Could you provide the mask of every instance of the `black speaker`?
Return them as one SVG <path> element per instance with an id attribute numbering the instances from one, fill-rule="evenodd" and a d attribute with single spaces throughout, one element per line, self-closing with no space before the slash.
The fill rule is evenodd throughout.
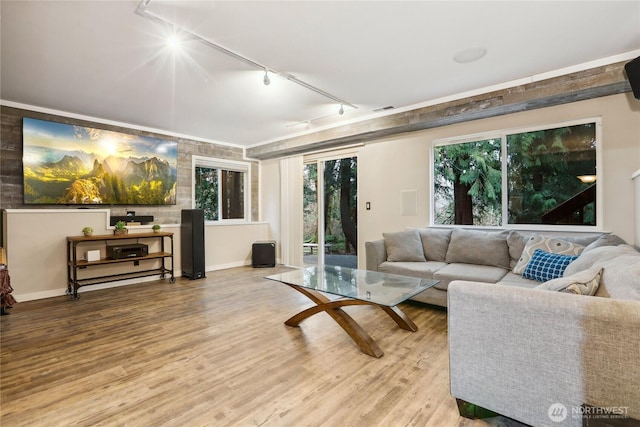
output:
<path id="1" fill-rule="evenodd" d="M 635 98 L 640 100 L 640 57 L 639 57 L 625 64 L 625 71 L 633 92 Z"/>
<path id="2" fill-rule="evenodd" d="M 271 267 L 275 267 L 275 247 L 276 245 L 274 241 L 265 241 L 263 242 L 257 242 L 253 243 L 252 248 L 252 266 L 255 268 Z"/>
<path id="3" fill-rule="evenodd" d="M 182 276 L 192 279 L 199 279 L 205 277 L 205 250 L 204 227 L 204 211 L 200 209 L 181 210 L 181 233 L 180 237 L 181 243 L 181 266 Z"/>

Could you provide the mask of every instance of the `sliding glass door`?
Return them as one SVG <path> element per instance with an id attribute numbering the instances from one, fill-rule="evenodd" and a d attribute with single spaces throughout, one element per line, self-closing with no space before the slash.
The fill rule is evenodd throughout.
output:
<path id="1" fill-rule="evenodd" d="M 304 239 L 302 244 L 305 265 L 321 264 L 336 265 L 357 268 L 357 156 L 350 157 L 326 158 L 305 162 L 304 169 L 303 191 Z"/>

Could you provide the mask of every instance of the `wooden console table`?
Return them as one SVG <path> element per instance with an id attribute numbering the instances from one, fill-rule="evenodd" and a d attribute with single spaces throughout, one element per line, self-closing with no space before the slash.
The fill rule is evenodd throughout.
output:
<path id="1" fill-rule="evenodd" d="M 92 285 L 127 279 L 159 275 L 162 280 L 169 274 L 169 283 L 175 283 L 173 252 L 174 254 L 173 232 L 147 232 L 122 235 L 67 236 L 67 265 L 68 279 L 67 294 L 72 295 L 75 300 L 79 298 L 78 289 L 83 286 Z M 82 259 L 78 259 L 78 247 L 84 243 L 102 242 L 105 247 L 105 254 L 108 242 L 123 240 L 133 240 L 138 241 L 142 239 L 147 240 L 151 239 L 160 240 L 160 251 L 141 256 L 129 257 L 119 259 L 101 258 L 96 261 L 89 261 Z M 137 265 L 144 260 L 158 260 L 162 263 L 159 267 L 143 270 L 91 277 L 78 279 L 78 270 L 91 267 L 132 262 Z M 170 252 L 165 252 L 165 237 L 170 240 Z M 168 258 L 171 262 L 170 270 L 165 263 Z"/>

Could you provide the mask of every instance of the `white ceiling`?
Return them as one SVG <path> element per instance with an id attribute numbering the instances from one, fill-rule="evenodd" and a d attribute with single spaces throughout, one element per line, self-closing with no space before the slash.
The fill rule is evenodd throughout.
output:
<path id="1" fill-rule="evenodd" d="M 1 52 L 0 97 L 6 104 L 24 104 L 215 141 L 252 146 L 348 121 L 373 117 L 375 109 L 388 106 L 403 108 L 585 63 L 622 61 L 640 55 L 640 1 L 447 1 L 151 1 L 146 10 L 270 68 L 288 73 L 358 107 L 339 115 L 335 102 L 274 75 L 269 86 L 262 84 L 264 72 L 219 52 L 200 41 L 185 39 L 179 52 L 172 52 L 165 44 L 168 28 L 135 12 L 139 1 L 1 1 Z M 479 61 L 463 64 L 453 61 L 454 54 L 473 47 L 484 47 L 488 54 Z M 309 128 L 303 122 L 313 119 Z"/>

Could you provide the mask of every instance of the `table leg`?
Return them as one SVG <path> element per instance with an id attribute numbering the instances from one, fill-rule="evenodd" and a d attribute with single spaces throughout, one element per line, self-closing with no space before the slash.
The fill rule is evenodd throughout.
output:
<path id="1" fill-rule="evenodd" d="M 396 306 L 391 307 L 385 306 L 379 306 L 403 329 L 408 330 L 414 332 L 418 330 L 417 325 L 403 312 Z"/>
<path id="2" fill-rule="evenodd" d="M 355 320 L 340 308 L 341 305 L 356 305 L 354 304 L 347 304 L 357 300 L 345 300 L 331 301 L 325 296 L 316 291 L 292 285 L 288 285 L 292 288 L 300 292 L 317 304 L 317 305 L 298 314 L 287 320 L 285 324 L 289 326 L 297 326 L 300 322 L 313 315 L 320 312 L 325 312 L 335 320 L 360 348 L 362 352 L 371 356 L 378 358 L 382 357 L 384 353 L 377 344 L 364 330 Z M 358 300 L 357 303 L 362 303 L 367 304 Z"/>
<path id="3" fill-rule="evenodd" d="M 362 352 L 371 356 L 378 358 L 382 357 L 384 353 L 377 344 L 351 316 L 341 309 L 341 307 L 353 305 L 372 305 L 380 307 L 403 329 L 416 332 L 418 328 L 398 307 L 387 307 L 361 300 L 345 299 L 331 300 L 324 295 L 316 291 L 288 284 L 287 285 L 303 294 L 313 301 L 316 305 L 304 310 L 288 319 L 285 324 L 289 326 L 296 327 L 304 320 L 320 312 L 325 312 L 335 320 L 360 348 Z"/>

